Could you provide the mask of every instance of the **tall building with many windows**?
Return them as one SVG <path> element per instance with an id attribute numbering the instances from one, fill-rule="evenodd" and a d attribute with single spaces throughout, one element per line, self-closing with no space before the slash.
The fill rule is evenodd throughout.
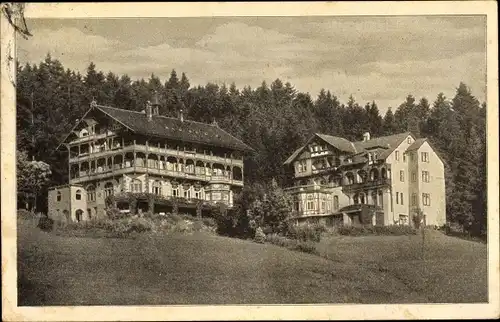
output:
<path id="1" fill-rule="evenodd" d="M 412 224 L 412 218 L 418 209 L 422 210 L 426 225 L 443 225 L 446 221 L 444 162 L 426 138 L 417 139 L 409 132 L 387 136 L 371 138 L 369 133 L 365 133 L 362 141 L 352 142 L 343 138 L 316 133 L 287 159 L 284 164 L 293 174 L 293 185 L 285 190 L 293 196 L 295 217 L 296 221 L 323 221 L 329 224 L 370 224 L 375 225 Z"/>
<path id="2" fill-rule="evenodd" d="M 139 112 L 98 105 L 94 101 L 90 108 L 62 142 L 61 146 L 66 146 L 68 153 L 69 184 L 49 189 L 49 215 L 63 217 L 71 221 L 77 221 L 104 216 L 107 196 L 133 193 L 139 196 L 149 193 L 160 196 L 164 199 L 177 199 L 185 201 L 177 206 L 189 208 L 199 203 L 210 204 L 221 202 L 232 207 L 234 194 L 243 188 L 243 155 L 252 149 L 241 141 L 220 128 L 216 123 L 210 124 L 186 120 L 181 111 L 178 118 L 167 117 L 159 115 L 160 107 L 156 98 L 152 104 L 148 102 L 145 111 Z M 187 212 L 193 209 L 178 209 Z"/>

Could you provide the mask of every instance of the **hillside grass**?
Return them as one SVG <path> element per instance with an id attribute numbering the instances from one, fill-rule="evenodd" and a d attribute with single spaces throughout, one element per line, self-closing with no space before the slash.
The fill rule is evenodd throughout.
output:
<path id="1" fill-rule="evenodd" d="M 317 251 L 319 255 L 335 262 L 344 263 L 350 263 L 354 265 L 369 266 L 381 272 L 387 273 L 405 284 L 409 289 L 425 296 L 430 302 L 449 303 L 460 303 L 487 302 L 488 297 L 487 284 L 487 245 L 482 243 L 457 238 L 448 236 L 438 231 L 428 230 L 425 234 L 424 250 L 422 250 L 422 234 L 403 236 L 382 236 L 345 237 L 331 236 L 324 238 L 317 246 Z"/>
<path id="2" fill-rule="evenodd" d="M 468 302 L 480 299 L 483 293 L 479 288 L 471 293 L 453 284 L 454 292 L 446 289 L 430 294 L 431 288 L 419 288 L 411 283 L 419 278 L 405 278 L 421 266 L 412 258 L 396 259 L 405 250 L 393 251 L 393 261 L 387 261 L 388 257 L 378 256 L 372 253 L 386 254 L 395 244 L 385 237 L 336 238 L 317 244 L 320 253 L 329 259 L 286 249 L 275 245 L 263 244 L 200 233 L 163 235 L 159 234 L 140 234 L 133 238 L 92 238 L 59 236 L 41 231 L 30 224 L 21 222 L 18 227 L 18 302 L 20 306 L 57 305 L 151 305 L 184 304 L 251 304 L 312 303 L 426 303 L 448 298 L 450 293 L 457 293 L 456 297 Z M 455 245 L 453 249 L 461 249 L 462 257 L 456 255 L 426 263 L 429 270 L 428 275 L 435 279 L 451 273 L 456 275 L 473 274 L 461 286 L 466 287 L 473 278 L 479 286 L 486 277 L 482 269 L 474 269 L 467 263 L 475 258 L 476 263 L 483 254 L 474 247 L 465 248 L 461 245 Z M 381 267 L 381 260 L 388 267 Z"/>

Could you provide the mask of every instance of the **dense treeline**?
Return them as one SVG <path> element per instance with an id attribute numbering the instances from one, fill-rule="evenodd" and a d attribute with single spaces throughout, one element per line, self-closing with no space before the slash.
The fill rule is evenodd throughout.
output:
<path id="1" fill-rule="evenodd" d="M 351 140 L 361 140 L 363 132 L 369 131 L 373 137 L 410 130 L 417 136 L 427 137 L 443 158 L 446 164 L 447 215 L 449 220 L 463 225 L 472 222 L 478 231 L 486 227 L 486 106 L 476 99 L 464 83 L 458 84 L 455 97 L 450 100 L 440 92 L 431 104 L 426 97 L 417 99 L 410 94 L 395 111 L 389 108 L 385 116 L 381 116 L 376 101 L 361 105 L 351 96 L 345 105 L 330 91 L 322 89 L 316 98 L 298 91 L 289 83 L 284 83 L 278 79 L 269 84 L 265 82 L 255 89 L 247 86 L 239 90 L 234 84 L 228 86 L 209 83 L 204 86 L 191 86 L 187 76 L 172 71 L 164 83 L 156 74 L 145 80 L 131 80 L 127 75 L 103 74 L 92 62 L 84 75 L 65 68 L 60 62 L 47 55 L 46 59 L 37 65 L 18 65 L 17 76 L 17 150 L 26 152 L 29 159 L 44 161 L 51 165 L 52 177 L 48 185 L 67 183 L 67 151 L 55 151 L 61 140 L 88 108 L 93 97 L 100 104 L 141 111 L 154 90 L 160 95 L 164 115 L 175 116 L 180 108 L 184 109 L 189 119 L 206 122 L 217 121 L 220 126 L 254 148 L 256 153 L 248 156 L 245 166 L 245 176 L 248 185 L 270 182 L 274 177 L 280 185 L 285 183 L 286 175 L 282 163 L 294 150 L 300 146 L 315 132 L 346 137 Z M 45 191 L 41 191 L 39 197 L 39 209 L 45 206 Z"/>

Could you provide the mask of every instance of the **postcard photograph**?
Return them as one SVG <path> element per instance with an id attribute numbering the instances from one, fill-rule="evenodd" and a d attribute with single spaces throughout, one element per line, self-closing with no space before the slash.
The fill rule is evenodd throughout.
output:
<path id="1" fill-rule="evenodd" d="M 488 119 L 491 108 L 488 93 L 496 84 L 488 84 L 487 14 L 374 14 L 272 15 L 235 15 L 96 17 L 30 17 L 27 4 L 2 4 L 3 19 L 16 37 L 7 66 L 12 78 L 2 77 L 2 88 L 9 85 L 14 96 L 11 139 L 15 141 L 15 190 L 11 204 L 15 228 L 16 302 L 18 307 L 247 305 L 414 304 L 485 304 L 489 303 L 490 215 L 488 192 Z"/>

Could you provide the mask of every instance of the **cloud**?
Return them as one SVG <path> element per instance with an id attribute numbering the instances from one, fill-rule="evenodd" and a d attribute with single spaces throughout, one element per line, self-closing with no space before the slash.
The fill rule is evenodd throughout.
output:
<path id="1" fill-rule="evenodd" d="M 390 17 L 323 17 L 313 18 L 247 17 L 233 21 L 212 19 L 210 28 L 203 32 L 198 31 L 196 37 L 186 35 L 186 28 L 180 20 L 178 25 L 169 25 L 169 32 L 160 32 L 146 23 L 124 24 L 123 28 L 143 29 L 141 36 L 154 38 L 154 42 L 142 40 L 140 46 L 131 37 L 116 42 L 117 36 L 102 32 L 110 28 L 81 29 L 66 26 L 53 31 L 44 27 L 35 31 L 38 36 L 20 43 L 22 61 L 39 62 L 49 51 L 67 67 L 84 72 L 90 61 L 94 61 L 99 69 L 138 78 L 147 78 L 153 73 L 165 81 L 172 69 L 186 73 L 193 86 L 209 82 L 228 83 L 235 82 L 237 86 L 250 85 L 255 88 L 264 80 L 269 83 L 277 78 L 291 82 L 298 90 L 309 91 L 315 97 L 321 88 L 329 89 L 344 102 L 351 93 L 361 103 L 376 100 L 382 112 L 389 106 L 397 107 L 409 93 L 418 97 L 425 96 L 432 101 L 441 90 L 450 98 L 460 81 L 467 83 L 478 98 L 485 100 L 485 37 L 483 20 L 470 18 Z M 89 30 L 96 30 L 94 35 L 88 34 Z M 85 22 L 86 26 L 99 22 Z M 179 41 L 183 37 L 190 41 Z"/>
<path id="2" fill-rule="evenodd" d="M 56 30 L 47 29 L 43 29 L 37 30 L 34 36 L 26 40 L 21 39 L 19 45 L 20 48 L 19 53 L 21 59 L 28 61 L 38 61 L 44 58 L 46 54 L 50 52 L 53 56 L 62 57 L 69 57 L 73 60 L 80 59 L 84 59 L 90 57 L 98 57 L 112 50 L 117 50 L 122 44 L 116 41 L 110 40 L 98 35 L 87 34 L 76 28 L 63 28 Z"/>

